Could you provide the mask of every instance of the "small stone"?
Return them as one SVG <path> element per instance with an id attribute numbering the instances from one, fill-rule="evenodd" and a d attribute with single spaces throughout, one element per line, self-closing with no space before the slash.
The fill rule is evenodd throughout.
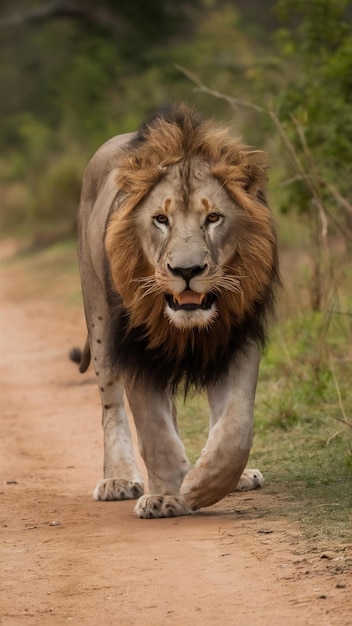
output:
<path id="1" fill-rule="evenodd" d="M 335 553 L 331 551 L 325 551 L 319 556 L 321 557 L 319 558 L 326 559 L 333 560 L 331 559 L 337 558 L 338 555 Z"/>

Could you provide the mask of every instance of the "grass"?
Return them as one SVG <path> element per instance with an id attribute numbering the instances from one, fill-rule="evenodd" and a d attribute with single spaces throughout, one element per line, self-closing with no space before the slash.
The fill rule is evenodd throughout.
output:
<path id="1" fill-rule="evenodd" d="M 269 349 L 263 360 L 258 388 L 256 418 L 256 437 L 253 458 L 266 474 L 271 488 L 282 488 L 292 500 L 291 513 L 304 524 L 306 532 L 311 536 L 343 541 L 351 540 L 350 531 L 352 495 L 352 431 L 351 422 L 352 408 L 351 377 L 351 317 L 338 315 L 336 310 L 327 314 L 305 310 L 296 318 L 282 322 L 273 334 Z"/>
<path id="2" fill-rule="evenodd" d="M 16 242 L 17 254 L 2 261 L 2 265 L 19 269 L 28 273 L 28 282 L 27 289 L 22 287 L 22 297 L 26 297 L 30 294 L 36 293 L 39 297 L 47 292 L 53 298 L 67 306 L 83 306 L 77 259 L 76 244 L 73 240 L 60 240 L 50 245 L 32 245 L 27 238 Z"/>
<path id="3" fill-rule="evenodd" d="M 319 540 L 341 543 L 350 541 L 352 478 L 352 372 L 352 303 L 349 287 L 352 281 L 351 271 L 347 266 L 345 278 L 324 313 L 313 312 L 305 305 L 285 308 L 290 312 L 274 326 L 268 348 L 262 359 L 255 407 L 255 439 L 249 465 L 262 469 L 266 479 L 266 492 L 272 495 L 273 515 L 288 516 L 300 522 L 307 536 Z M 81 307 L 81 298 L 74 242 L 63 242 L 31 254 L 23 252 L 14 259 L 6 262 L 28 274 L 32 294 L 45 292 L 66 306 Z M 206 399 L 200 395 L 189 396 L 185 404 L 181 396 L 178 401 L 179 425 L 191 462 L 195 461 L 206 441 L 208 414 Z M 291 293 L 301 303 L 296 285 Z M 292 295 L 287 294 L 283 297 L 289 300 Z"/>

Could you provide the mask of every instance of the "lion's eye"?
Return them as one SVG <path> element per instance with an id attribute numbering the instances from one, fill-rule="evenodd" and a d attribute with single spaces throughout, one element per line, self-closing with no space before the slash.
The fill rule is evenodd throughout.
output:
<path id="1" fill-rule="evenodd" d="M 217 214 L 219 213 L 211 212 L 213 213 L 209 213 L 207 217 L 207 222 L 209 223 L 213 223 L 217 222 L 221 219 L 221 215 Z"/>
<path id="2" fill-rule="evenodd" d="M 154 220 L 159 223 L 167 225 L 169 222 L 169 221 L 166 215 L 162 214 L 158 214 L 154 216 Z"/>

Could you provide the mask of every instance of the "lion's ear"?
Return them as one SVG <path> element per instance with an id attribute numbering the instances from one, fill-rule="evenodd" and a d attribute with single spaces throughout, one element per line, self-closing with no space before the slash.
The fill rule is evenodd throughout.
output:
<path id="1" fill-rule="evenodd" d="M 268 158 L 265 152 L 258 150 L 251 151 L 240 152 L 245 174 L 245 182 L 244 187 L 246 192 L 253 197 L 257 198 L 259 196 L 263 195 L 265 191 L 267 180 Z"/>

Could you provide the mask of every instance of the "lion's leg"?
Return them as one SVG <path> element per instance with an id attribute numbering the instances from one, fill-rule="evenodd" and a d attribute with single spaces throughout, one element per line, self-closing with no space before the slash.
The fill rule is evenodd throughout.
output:
<path id="1" fill-rule="evenodd" d="M 99 481 L 93 493 L 94 500 L 116 500 L 135 499 L 141 496 L 144 490 L 142 477 L 135 460 L 130 429 L 124 403 L 124 394 L 122 382 L 111 371 L 106 364 L 104 348 L 106 340 L 106 329 L 104 320 L 108 313 L 101 308 L 98 315 L 91 315 L 89 320 L 90 328 L 90 344 L 93 362 L 99 388 L 102 404 L 102 421 L 104 436 L 104 478 Z"/>
<path id="2" fill-rule="evenodd" d="M 175 410 L 171 399 L 145 385 L 128 383 L 126 387 L 127 397 L 135 420 L 141 456 L 144 460 L 148 473 L 149 493 L 139 499 L 135 508 L 135 514 L 141 518 L 172 517 L 191 513 L 189 509 L 179 495 L 179 489 L 185 475 L 190 467 L 182 442 L 177 433 Z"/>
<path id="3" fill-rule="evenodd" d="M 264 482 L 264 477 L 259 469 L 245 469 L 242 474 L 236 486 L 234 487 L 234 491 L 247 491 L 255 489 L 263 486 Z M 221 408 L 219 411 L 219 406 L 217 402 L 212 401 L 212 397 L 209 397 L 210 411 L 209 427 L 209 431 L 213 428 L 220 418 L 221 416 Z"/>
<path id="4" fill-rule="evenodd" d="M 253 409 L 259 362 L 259 352 L 256 346 L 251 344 L 245 353 L 238 355 L 235 362 L 230 367 L 227 377 L 223 380 L 208 388 L 208 398 L 213 417 L 207 443 L 200 457 L 195 466 L 186 476 L 181 487 L 181 494 L 189 507 L 193 510 L 213 504 L 233 490 L 239 482 L 247 461 L 252 443 L 253 431 Z"/>

